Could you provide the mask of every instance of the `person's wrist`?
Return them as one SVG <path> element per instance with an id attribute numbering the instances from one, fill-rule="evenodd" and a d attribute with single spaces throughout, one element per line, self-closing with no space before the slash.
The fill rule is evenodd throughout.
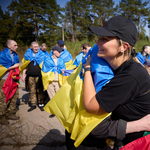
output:
<path id="1" fill-rule="evenodd" d="M 89 65 L 85 66 L 83 67 L 85 68 L 91 68 L 91 66 Z"/>
<path id="2" fill-rule="evenodd" d="M 82 68 L 82 76 L 84 76 L 86 71 L 91 71 L 91 66 L 90 65 L 88 66 L 84 66 L 84 68 Z"/>

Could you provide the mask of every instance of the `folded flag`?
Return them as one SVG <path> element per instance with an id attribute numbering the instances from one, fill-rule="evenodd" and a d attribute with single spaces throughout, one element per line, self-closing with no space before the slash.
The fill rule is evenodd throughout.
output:
<path id="1" fill-rule="evenodd" d="M 7 79 L 4 83 L 3 87 L 2 88 L 6 98 L 5 100 L 6 104 L 11 97 L 12 99 L 12 97 L 15 93 L 18 87 L 20 76 L 19 75 L 19 71 L 20 73 L 19 67 L 18 67 L 14 69 L 9 71 L 9 74 Z"/>

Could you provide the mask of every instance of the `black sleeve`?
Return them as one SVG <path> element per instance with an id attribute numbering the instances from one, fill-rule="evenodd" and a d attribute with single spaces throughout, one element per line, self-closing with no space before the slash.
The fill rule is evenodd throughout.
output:
<path id="1" fill-rule="evenodd" d="M 109 113 L 111 112 L 121 104 L 125 104 L 127 102 L 131 100 L 136 96 L 139 91 L 139 85 L 137 83 L 136 79 L 134 79 L 131 75 L 125 74 L 119 74 L 112 78 L 109 83 L 108 83 L 96 94 L 96 98 L 99 104 L 105 111 Z"/>
<path id="2" fill-rule="evenodd" d="M 126 128 L 127 122 L 121 119 L 119 120 L 114 121 L 110 119 L 112 118 L 110 116 L 105 119 L 99 124 L 91 131 L 91 135 L 95 137 L 96 138 L 115 138 L 119 140 L 122 140 L 125 136 L 126 132 Z"/>

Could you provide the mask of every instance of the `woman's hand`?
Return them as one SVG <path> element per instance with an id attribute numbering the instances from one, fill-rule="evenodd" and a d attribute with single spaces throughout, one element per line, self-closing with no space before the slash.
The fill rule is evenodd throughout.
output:
<path id="1" fill-rule="evenodd" d="M 87 63 L 83 64 L 84 68 L 91 67 L 91 56 L 89 54 L 88 58 L 85 58 L 86 62 Z"/>

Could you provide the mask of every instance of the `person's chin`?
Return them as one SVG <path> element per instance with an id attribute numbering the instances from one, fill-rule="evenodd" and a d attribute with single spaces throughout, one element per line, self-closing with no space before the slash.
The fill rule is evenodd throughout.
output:
<path id="1" fill-rule="evenodd" d="M 97 55 L 99 57 L 103 57 L 104 56 L 103 52 L 98 52 Z"/>

